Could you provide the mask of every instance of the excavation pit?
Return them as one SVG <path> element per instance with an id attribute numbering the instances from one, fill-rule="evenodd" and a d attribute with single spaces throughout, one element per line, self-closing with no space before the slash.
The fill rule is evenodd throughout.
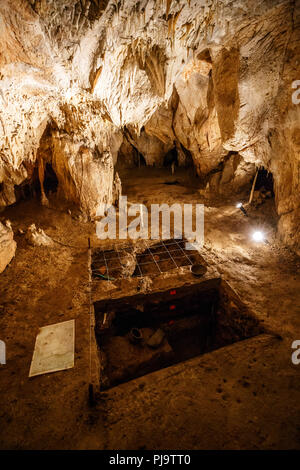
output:
<path id="1" fill-rule="evenodd" d="M 264 329 L 255 316 L 243 303 L 227 283 L 218 279 L 207 279 L 195 284 L 171 289 L 161 292 L 146 294 L 140 294 L 119 299 L 98 301 L 94 303 L 96 324 L 95 330 L 100 358 L 100 388 L 104 390 L 147 374 L 228 345 L 263 333 Z M 138 341 L 132 341 L 132 331 L 138 331 L 142 339 Z"/>
<path id="2" fill-rule="evenodd" d="M 149 244 L 147 248 L 140 252 L 135 253 L 132 247 L 124 247 L 120 249 L 117 248 L 108 250 L 94 249 L 92 255 L 92 265 L 91 263 L 92 276 L 94 280 L 111 280 L 123 277 L 124 269 L 128 260 L 128 256 L 133 255 L 133 261 L 135 264 L 132 270 L 132 277 L 155 276 L 186 266 L 191 266 L 196 263 L 206 264 L 199 254 L 197 250 L 186 250 L 186 240 L 182 239 L 167 239 L 154 244 Z"/>

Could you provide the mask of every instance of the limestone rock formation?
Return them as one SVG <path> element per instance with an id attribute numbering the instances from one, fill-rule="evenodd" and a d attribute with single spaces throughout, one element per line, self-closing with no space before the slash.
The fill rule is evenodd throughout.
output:
<path id="1" fill-rule="evenodd" d="M 28 227 L 25 237 L 29 244 L 33 246 L 50 246 L 55 245 L 53 241 L 41 228 L 37 228 L 34 223 Z"/>
<path id="2" fill-rule="evenodd" d="M 16 247 L 16 243 L 13 238 L 13 232 L 9 221 L 6 221 L 5 225 L 0 222 L 0 273 L 3 272 L 6 267 L 10 262 L 15 255 Z"/>
<path id="3" fill-rule="evenodd" d="M 1 0 L 0 8 L 0 207 L 16 201 L 15 188 L 35 178 L 37 167 L 42 181 L 45 164 L 51 164 L 57 176 L 59 189 L 64 197 L 78 204 L 92 218 L 102 202 L 113 203 L 114 181 L 114 167 L 118 158 L 132 161 L 141 154 L 148 165 L 162 166 L 167 153 L 176 147 L 179 165 L 192 159 L 200 178 L 209 183 L 210 190 L 226 195 L 250 184 L 257 167 L 262 166 L 273 173 L 279 233 L 285 242 L 297 248 L 300 240 L 299 221 L 299 194 L 300 106 L 292 102 L 293 82 L 299 79 L 300 47 L 300 0 L 248 0 L 244 2 L 233 2 L 229 0 L 123 0 L 119 1 L 85 0 Z"/>

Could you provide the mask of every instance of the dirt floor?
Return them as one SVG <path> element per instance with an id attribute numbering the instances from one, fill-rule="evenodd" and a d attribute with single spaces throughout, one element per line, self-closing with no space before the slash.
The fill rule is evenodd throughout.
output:
<path id="1" fill-rule="evenodd" d="M 0 338 L 7 343 L 7 364 L 0 367 L 0 449 L 300 449 L 300 367 L 291 363 L 291 343 L 300 337 L 300 260 L 276 239 L 276 219 L 272 199 L 259 208 L 250 210 L 248 219 L 235 206 L 236 200 L 204 200 L 195 184 L 191 184 L 178 169 L 173 178 L 167 170 L 142 168 L 121 175 L 123 191 L 131 202 L 156 203 L 182 203 L 201 202 L 205 203 L 205 245 L 201 253 L 209 266 L 223 277 L 256 314 L 267 329 L 275 333 L 261 335 L 153 373 L 101 393 L 97 406 L 93 408 L 88 407 L 88 386 L 90 379 L 89 356 L 89 288 L 87 243 L 90 235 L 93 247 L 102 245 L 96 236 L 94 223 L 80 221 L 73 207 L 70 212 L 53 197 L 49 209 L 35 201 L 24 201 L 0 214 L 0 218 L 11 220 L 17 243 L 16 256 L 0 277 Z M 40 327 L 69 319 L 76 319 L 75 367 L 69 370 L 28 379 L 28 375 L 36 336 Z M 123 279 L 115 281 L 99 281 L 93 295 L 98 299 L 136 294 L 140 279 Z M 33 222 L 57 242 L 53 248 L 30 247 L 19 229 L 25 231 Z M 196 281 L 190 272 L 184 270 L 153 279 L 153 291 Z M 250 239 L 251 231 L 260 226 L 266 231 L 269 244 L 256 244 Z M 163 183 L 176 179 L 180 184 L 168 185 Z"/>

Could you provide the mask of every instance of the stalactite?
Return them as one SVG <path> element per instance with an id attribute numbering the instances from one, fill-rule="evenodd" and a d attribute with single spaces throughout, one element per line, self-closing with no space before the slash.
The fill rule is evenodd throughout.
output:
<path id="1" fill-rule="evenodd" d="M 170 9 L 172 2 L 172 0 L 166 0 L 166 11 L 165 15 L 166 13 L 166 18 L 168 18 Z"/>

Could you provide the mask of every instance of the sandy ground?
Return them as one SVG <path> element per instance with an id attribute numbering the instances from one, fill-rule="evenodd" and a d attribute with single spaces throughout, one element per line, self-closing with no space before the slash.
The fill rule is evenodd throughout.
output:
<path id="1" fill-rule="evenodd" d="M 179 171 L 174 178 L 182 184 L 171 186 L 162 183 L 172 178 L 167 171 L 141 168 L 131 172 L 130 180 L 123 174 L 124 191 L 130 201 L 149 204 L 155 202 L 205 202 L 205 245 L 202 253 L 209 265 L 214 267 L 230 284 L 266 327 L 281 336 L 264 335 L 244 341 L 140 378 L 102 393 L 96 407 L 88 408 L 89 359 L 89 314 L 87 237 L 91 237 L 93 246 L 99 245 L 93 224 L 81 222 L 69 214 L 54 198 L 51 202 L 52 208 L 44 208 L 35 201 L 22 202 L 0 214 L 0 218 L 9 218 L 16 234 L 17 250 L 15 258 L 0 277 L 0 338 L 7 344 L 7 365 L 0 367 L 0 449 L 267 449 L 300 449 L 300 367 L 291 363 L 291 343 L 300 337 L 300 303 L 299 258 L 282 246 L 276 237 L 273 201 L 269 201 L 257 210 L 252 209 L 248 219 L 235 207 L 236 197 L 229 201 L 203 201 L 195 185 L 186 182 Z M 36 336 L 41 326 L 76 318 L 76 345 L 74 369 L 28 379 L 28 374 Z M 25 229 L 33 222 L 50 236 L 68 246 L 56 243 L 54 248 L 30 247 L 17 229 Z M 97 295 L 103 298 L 108 296 L 117 297 L 136 293 L 137 279 L 113 282 L 100 281 Z M 190 273 L 153 279 L 153 290 L 194 281 Z M 251 231 L 257 227 L 264 227 L 270 244 L 258 245 L 251 241 Z"/>

